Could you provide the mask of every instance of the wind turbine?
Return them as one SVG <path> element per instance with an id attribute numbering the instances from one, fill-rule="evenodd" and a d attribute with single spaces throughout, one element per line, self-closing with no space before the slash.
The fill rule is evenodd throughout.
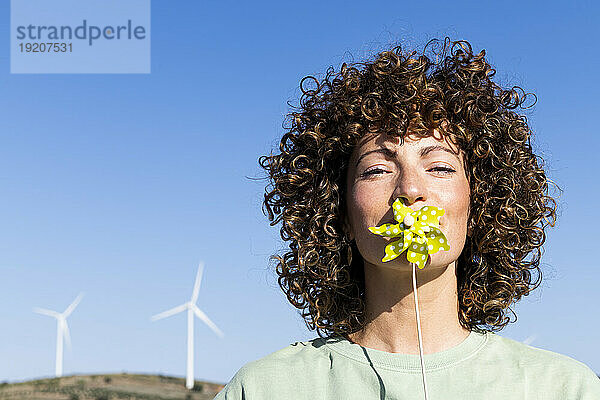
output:
<path id="1" fill-rule="evenodd" d="M 80 293 L 77 297 L 67 308 L 62 314 L 54 311 L 41 308 L 34 308 L 33 311 L 37 313 L 57 318 L 57 337 L 56 356 L 55 373 L 56 377 L 62 377 L 63 345 L 63 338 L 65 339 L 70 349 L 71 345 L 71 342 L 69 330 L 66 319 L 73 311 L 80 301 L 84 293 Z"/>
<path id="2" fill-rule="evenodd" d="M 174 315 L 186 310 L 187 310 L 187 326 L 188 330 L 187 345 L 187 359 L 186 388 L 192 389 L 194 385 L 193 360 L 194 345 L 193 336 L 194 314 L 209 326 L 215 333 L 221 337 L 224 336 L 217 326 L 197 307 L 196 302 L 198 297 L 204 265 L 204 263 L 200 261 L 192 294 L 190 301 L 161 313 L 155 315 L 150 318 L 154 321 Z"/>

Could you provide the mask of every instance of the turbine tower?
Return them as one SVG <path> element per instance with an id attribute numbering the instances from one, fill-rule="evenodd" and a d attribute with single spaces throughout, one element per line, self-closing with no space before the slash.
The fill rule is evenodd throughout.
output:
<path id="1" fill-rule="evenodd" d="M 203 262 L 200 262 L 192 294 L 190 301 L 161 313 L 155 315 L 150 318 L 154 321 L 174 315 L 186 310 L 187 310 L 187 358 L 186 381 L 186 388 L 192 389 L 194 385 L 193 359 L 194 345 L 193 336 L 194 318 L 194 314 L 209 326 L 215 333 L 221 337 L 224 336 L 217 326 L 197 307 L 196 302 L 198 297 L 203 270 L 204 266 Z"/>
<path id="2" fill-rule="evenodd" d="M 67 308 L 62 314 L 54 311 L 41 308 L 34 308 L 33 311 L 37 313 L 57 318 L 57 337 L 56 354 L 55 373 L 56 377 L 62 377 L 63 351 L 63 337 L 66 341 L 68 346 L 71 347 L 71 342 L 69 330 L 66 319 L 73 311 L 80 301 L 84 293 L 80 293 L 77 297 Z"/>

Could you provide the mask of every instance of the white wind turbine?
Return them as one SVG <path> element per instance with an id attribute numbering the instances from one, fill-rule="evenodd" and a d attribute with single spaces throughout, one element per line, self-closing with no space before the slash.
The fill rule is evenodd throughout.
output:
<path id="1" fill-rule="evenodd" d="M 73 311 L 80 301 L 84 293 L 80 293 L 77 297 L 67 308 L 62 314 L 54 311 L 41 308 L 34 308 L 33 311 L 37 313 L 57 318 L 57 337 L 56 356 L 55 373 L 56 377 L 62 377 L 63 345 L 63 337 L 66 341 L 68 346 L 71 347 L 71 342 L 69 330 L 66 319 Z"/>
<path id="2" fill-rule="evenodd" d="M 204 264 L 200 262 L 192 294 L 191 300 L 181 305 L 153 316 L 150 320 L 154 321 L 174 315 L 187 309 L 187 325 L 188 329 L 187 346 L 187 359 L 186 388 L 192 389 L 194 385 L 193 360 L 194 345 L 193 336 L 194 314 L 203 321 L 216 333 L 221 337 L 225 336 L 217 327 L 195 304 L 198 297 Z"/>

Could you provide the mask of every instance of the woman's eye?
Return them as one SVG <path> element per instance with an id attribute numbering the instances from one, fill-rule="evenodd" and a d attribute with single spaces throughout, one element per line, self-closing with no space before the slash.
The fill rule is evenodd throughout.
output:
<path id="1" fill-rule="evenodd" d="M 435 167 L 430 170 L 436 171 L 440 171 L 445 174 L 456 172 L 454 169 L 446 167 Z"/>
<path id="2" fill-rule="evenodd" d="M 384 170 L 379 168 L 372 168 L 374 169 L 370 169 L 362 173 L 361 176 L 366 176 L 379 174 L 387 171 Z"/>

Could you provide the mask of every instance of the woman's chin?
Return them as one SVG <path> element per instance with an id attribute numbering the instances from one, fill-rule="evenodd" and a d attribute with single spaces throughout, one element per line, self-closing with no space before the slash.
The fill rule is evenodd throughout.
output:
<path id="1" fill-rule="evenodd" d="M 377 265 L 386 268 L 397 270 L 406 271 L 410 272 L 413 268 L 413 264 L 409 262 L 405 254 L 403 254 L 393 260 L 385 262 L 379 261 Z M 444 269 L 448 267 L 449 263 L 442 260 L 435 256 L 429 255 L 425 264 L 423 268 L 419 268 L 417 264 L 416 267 L 417 272 L 424 270 Z"/>

